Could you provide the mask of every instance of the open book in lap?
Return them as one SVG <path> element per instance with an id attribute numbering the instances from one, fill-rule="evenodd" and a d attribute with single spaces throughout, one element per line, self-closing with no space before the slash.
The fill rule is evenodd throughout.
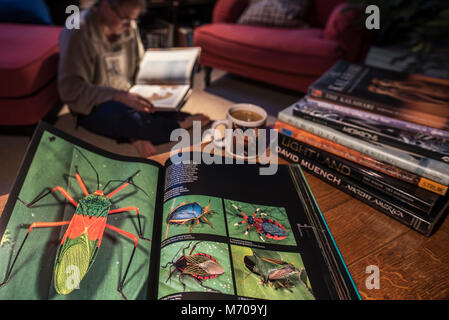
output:
<path id="1" fill-rule="evenodd" d="M 137 93 L 151 101 L 154 105 L 157 111 L 176 111 L 180 109 L 188 97 L 192 87 L 192 75 L 195 65 L 198 60 L 201 50 L 197 47 L 187 48 L 157 49 L 148 50 L 145 54 L 141 62 L 139 72 L 136 79 L 136 85 L 131 88 L 130 92 Z"/>

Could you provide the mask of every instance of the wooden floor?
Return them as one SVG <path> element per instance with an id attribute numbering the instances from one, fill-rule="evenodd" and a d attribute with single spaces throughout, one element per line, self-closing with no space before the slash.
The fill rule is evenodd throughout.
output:
<path id="1" fill-rule="evenodd" d="M 334 238 L 347 265 L 362 298 L 367 299 L 449 299 L 449 219 L 446 219 L 438 231 L 429 238 L 425 237 L 383 214 L 316 178 L 306 173 L 306 177 Z M 366 282 L 371 273 L 366 273 L 367 267 L 372 265 L 377 266 L 380 272 L 379 289 L 367 289 Z M 0 213 L 6 203 L 7 196 L 0 196 Z M 155 156 L 154 160 L 164 163 L 168 156 L 169 155 Z"/>

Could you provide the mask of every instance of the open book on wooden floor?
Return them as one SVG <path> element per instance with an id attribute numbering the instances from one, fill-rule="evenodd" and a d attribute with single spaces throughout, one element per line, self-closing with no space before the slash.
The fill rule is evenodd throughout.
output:
<path id="1" fill-rule="evenodd" d="M 141 62 L 139 72 L 136 79 L 136 84 L 129 90 L 139 94 L 151 101 L 154 105 L 157 111 L 178 111 L 184 104 L 190 95 L 193 83 L 192 78 L 195 66 L 202 50 L 198 47 L 189 47 L 187 48 L 150 49 L 146 52 Z"/>

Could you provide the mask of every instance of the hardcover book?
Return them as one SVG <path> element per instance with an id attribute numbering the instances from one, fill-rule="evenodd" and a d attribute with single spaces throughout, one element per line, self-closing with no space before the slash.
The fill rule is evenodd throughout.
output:
<path id="1" fill-rule="evenodd" d="M 259 174 L 260 166 L 255 164 L 240 165 L 181 163 L 169 159 L 165 165 L 146 159 L 125 157 L 106 152 L 70 136 L 42 122 L 35 132 L 0 220 L 0 299 L 163 299 L 167 300 L 198 299 L 275 299 L 282 300 L 361 299 L 299 165 L 280 166 L 276 174 L 265 176 Z M 189 159 L 196 159 L 195 154 L 188 154 Z"/>
<path id="2" fill-rule="evenodd" d="M 138 93 L 145 98 L 151 101 L 157 111 L 177 111 L 184 105 L 191 93 L 194 69 L 199 58 L 201 50 L 198 46 L 186 48 L 152 49 L 147 50 L 141 62 L 135 85 L 130 90 L 130 92 Z"/>
<path id="3" fill-rule="evenodd" d="M 428 134 L 423 131 L 408 130 L 394 125 L 394 123 L 387 124 L 365 117 L 362 111 L 356 112 L 350 109 L 346 112 L 320 107 L 320 101 L 304 98 L 299 101 L 293 110 L 294 115 L 307 120 L 328 126 L 332 128 L 358 138 L 380 144 L 386 147 L 401 149 L 421 157 L 428 157 L 442 162 L 449 163 L 449 139 L 438 135 Z"/>
<path id="4" fill-rule="evenodd" d="M 347 158 L 357 154 L 355 161 L 374 169 L 394 176 L 441 195 L 445 195 L 449 184 L 449 164 L 424 157 L 398 149 L 388 148 L 379 143 L 369 142 L 357 138 L 334 129 L 333 128 L 297 117 L 293 113 L 294 105 L 293 105 L 279 112 L 278 119 L 283 122 L 290 124 L 293 130 L 300 129 L 302 137 L 310 136 L 310 140 L 314 140 L 327 145 L 326 149 L 333 154 L 337 152 L 330 150 L 344 149 L 342 157 Z"/>
<path id="5" fill-rule="evenodd" d="M 340 175 L 348 177 L 352 180 L 360 182 L 371 188 L 375 189 L 389 197 L 394 198 L 405 206 L 424 214 L 430 214 L 440 196 L 432 192 L 425 190 L 413 185 L 363 166 L 355 162 L 349 161 L 320 149 L 314 147 L 288 136 L 289 130 L 284 130 L 285 126 L 280 122 L 276 122 L 275 127 L 280 133 L 278 141 L 281 148 L 279 151 L 280 155 L 292 162 L 299 163 L 302 158 L 307 158 L 333 171 L 337 171 Z"/>
<path id="6" fill-rule="evenodd" d="M 315 98 L 332 101 L 358 109 L 435 128 L 449 130 L 449 81 L 444 79 L 430 77 L 422 75 L 405 73 L 356 64 L 341 60 L 309 87 L 309 94 Z"/>
<path id="7" fill-rule="evenodd" d="M 410 199 L 408 203 L 404 201 L 404 192 L 397 187 L 393 182 L 390 186 L 384 181 L 376 179 L 376 175 L 372 176 L 360 176 L 356 169 L 336 158 L 331 161 L 327 161 L 329 158 L 324 151 L 318 151 L 312 152 L 309 146 L 299 143 L 301 148 L 298 147 L 298 141 L 285 134 L 282 129 L 282 125 L 278 122 L 276 127 L 279 131 L 279 147 L 278 152 L 279 156 L 291 162 L 300 164 L 304 170 L 333 186 L 411 228 L 429 237 L 434 232 L 449 210 L 449 196 L 434 198 L 430 207 L 424 212 L 417 206 L 419 198 L 418 193 L 414 196 L 409 194 Z"/>

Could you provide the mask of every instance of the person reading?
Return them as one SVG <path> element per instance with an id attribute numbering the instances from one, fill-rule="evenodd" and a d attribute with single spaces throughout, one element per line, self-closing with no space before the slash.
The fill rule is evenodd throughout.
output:
<path id="1" fill-rule="evenodd" d="M 77 116 L 77 123 L 89 131 L 112 138 L 131 141 L 143 158 L 157 153 L 154 145 L 170 141 L 170 133 L 177 128 L 191 129 L 194 121 L 201 121 L 202 126 L 207 125 L 211 120 L 203 114 L 188 115 L 180 120 L 176 113 L 167 113 L 155 112 L 153 104 L 140 95 L 129 91 L 134 83 L 144 51 L 136 20 L 146 9 L 146 0 L 98 0 L 95 4 L 81 14 L 79 29 L 64 29 L 60 36 L 60 55 L 58 75 L 58 90 L 62 101 L 68 105 L 72 113 Z"/>

